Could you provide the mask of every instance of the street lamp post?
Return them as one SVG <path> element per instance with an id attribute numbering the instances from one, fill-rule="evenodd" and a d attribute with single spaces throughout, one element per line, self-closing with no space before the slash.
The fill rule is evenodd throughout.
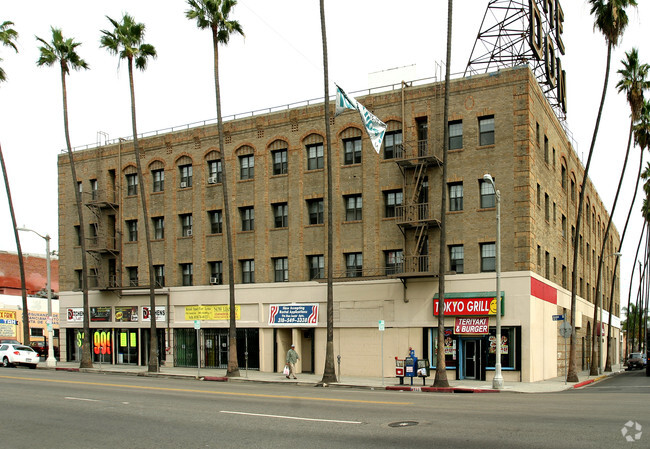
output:
<path id="1" fill-rule="evenodd" d="M 602 274 L 599 281 L 599 307 L 600 311 L 598 324 L 600 327 L 598 334 L 598 373 L 602 374 L 603 370 L 602 361 L 603 361 L 602 352 L 603 328 L 603 297 L 602 278 Z M 615 252 L 604 257 L 602 263 L 604 263 L 605 258 L 612 256 L 619 257 L 623 254 L 620 252 Z"/>
<path id="2" fill-rule="evenodd" d="M 495 374 L 493 380 L 493 389 L 502 389 L 504 385 L 502 374 L 501 353 L 501 296 L 500 292 L 501 264 L 500 217 L 500 193 L 496 188 L 494 180 L 490 174 L 486 173 L 483 177 L 484 181 L 491 184 L 495 193 L 496 205 L 496 265 L 495 269 L 496 273 L 496 331 L 495 354 Z"/>
<path id="3" fill-rule="evenodd" d="M 51 280 L 50 238 L 49 234 L 43 235 L 31 229 L 25 228 L 18 228 L 18 231 L 25 231 L 34 233 L 45 240 L 46 244 L 46 259 L 47 281 L 46 288 L 47 292 L 48 316 L 47 322 L 48 338 L 48 355 L 46 361 L 46 366 L 51 367 L 56 367 L 57 362 L 54 354 L 53 343 L 54 345 L 53 332 L 52 299 Z"/>

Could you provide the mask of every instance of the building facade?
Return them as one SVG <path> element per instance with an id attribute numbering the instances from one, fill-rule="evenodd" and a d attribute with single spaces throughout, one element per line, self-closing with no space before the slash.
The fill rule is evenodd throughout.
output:
<path id="1" fill-rule="evenodd" d="M 482 176 L 491 173 L 501 197 L 501 240 L 502 362 L 505 381 L 536 381 L 564 374 L 566 348 L 553 315 L 569 316 L 572 238 L 579 238 L 579 268 L 577 316 L 578 367 L 589 365 L 597 264 L 608 215 L 591 181 L 587 183 L 583 227 L 575 232 L 579 185 L 584 170 L 570 141 L 527 66 L 451 81 L 449 123 L 443 123 L 444 82 L 407 83 L 373 91 L 357 99 L 388 125 L 381 153 L 376 154 L 355 111 L 332 118 L 334 330 L 335 355 L 340 355 L 340 370 L 346 375 L 391 375 L 397 357 L 406 357 L 410 346 L 435 369 L 438 278 L 441 212 L 446 215 L 446 359 L 451 378 L 488 379 L 493 375 L 494 359 L 496 222 L 494 189 Z M 150 319 L 157 319 L 162 362 L 182 366 L 226 367 L 228 352 L 228 278 L 221 179 L 225 166 L 231 199 L 239 365 L 266 371 L 282 371 L 286 351 L 293 342 L 301 356 L 298 371 L 323 372 L 326 336 L 326 159 L 323 103 L 230 120 L 224 122 L 225 158 L 219 153 L 217 125 L 205 125 L 139 139 L 150 220 L 157 295 L 155 314 L 149 308 L 147 255 L 132 141 L 124 141 L 75 152 L 78 180 L 72 184 L 67 157 L 59 156 L 60 301 L 63 357 L 78 361 L 82 311 L 79 228 L 74 202 L 74 187 L 83 192 L 90 275 L 90 301 L 95 360 L 110 363 L 147 364 Z M 620 238 L 613 228 L 606 244 L 603 283 L 605 305 L 610 295 L 612 273 Z M 618 361 L 619 322 L 619 282 L 614 283 L 613 347 Z M 448 179 L 442 180 L 443 126 L 449 127 Z M 441 192 L 447 196 L 447 210 L 441 211 Z"/>

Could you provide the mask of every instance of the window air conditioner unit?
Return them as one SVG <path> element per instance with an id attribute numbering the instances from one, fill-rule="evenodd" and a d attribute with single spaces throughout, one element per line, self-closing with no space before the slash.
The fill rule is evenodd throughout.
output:
<path id="1" fill-rule="evenodd" d="M 217 277 L 210 277 L 210 283 L 211 285 L 215 285 L 219 284 L 219 278 Z"/>
<path id="2" fill-rule="evenodd" d="M 217 182 L 217 177 L 215 176 L 210 176 L 208 179 L 208 184 L 216 184 Z"/>
<path id="3" fill-rule="evenodd" d="M 186 230 L 186 236 L 192 236 L 192 231 L 193 230 L 190 229 Z"/>
<path id="4" fill-rule="evenodd" d="M 180 184 L 180 188 L 186 188 L 187 186 L 187 182 L 185 181 L 181 181 Z"/>

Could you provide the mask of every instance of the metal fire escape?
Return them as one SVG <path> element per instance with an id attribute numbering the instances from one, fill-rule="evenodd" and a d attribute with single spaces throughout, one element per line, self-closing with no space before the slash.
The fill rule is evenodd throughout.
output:
<path id="1" fill-rule="evenodd" d="M 119 256 L 118 233 L 116 222 L 119 206 L 116 200 L 116 191 L 91 190 L 90 199 L 84 203 L 92 215 L 90 222 L 90 234 L 87 238 L 86 252 L 93 258 L 94 273 L 89 273 L 89 283 L 91 288 L 105 289 L 119 287 L 118 282 L 119 277 L 115 271 L 115 264 L 111 265 L 110 260 L 116 260 Z"/>
<path id="2" fill-rule="evenodd" d="M 395 159 L 404 177 L 403 204 L 396 208 L 396 221 L 405 238 L 403 269 L 397 276 L 403 278 L 410 277 L 431 276 L 435 274 L 430 259 L 428 238 L 430 227 L 440 227 L 440 221 L 436 216 L 436 209 L 434 203 L 430 202 L 428 196 L 428 179 L 432 168 L 436 168 L 442 166 L 442 160 L 435 152 L 433 146 L 429 141 L 426 132 L 422 133 L 418 132 L 418 139 L 414 142 L 406 142 L 397 148 Z"/>

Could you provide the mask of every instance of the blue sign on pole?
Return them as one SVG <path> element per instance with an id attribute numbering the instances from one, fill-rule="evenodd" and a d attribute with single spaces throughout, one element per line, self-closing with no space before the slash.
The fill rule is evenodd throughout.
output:
<path id="1" fill-rule="evenodd" d="M 296 325 L 307 326 L 316 326 L 318 323 L 318 304 L 271 304 L 269 311 L 269 325 L 274 326 L 292 326 Z"/>
<path id="2" fill-rule="evenodd" d="M 564 315 L 553 315 L 552 317 L 553 321 L 564 321 L 565 319 Z"/>

